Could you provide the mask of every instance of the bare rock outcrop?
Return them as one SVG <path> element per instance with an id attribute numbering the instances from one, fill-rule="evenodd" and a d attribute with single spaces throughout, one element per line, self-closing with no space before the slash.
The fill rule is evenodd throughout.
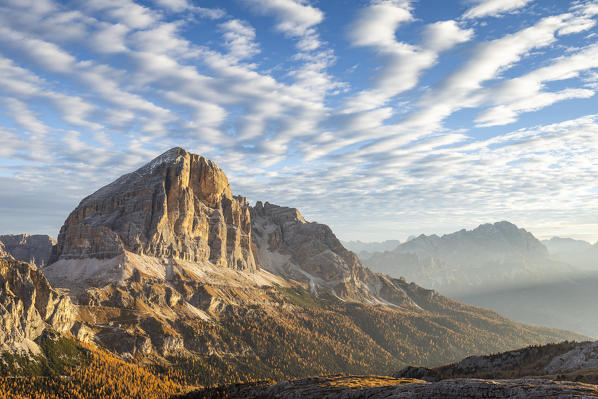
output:
<path id="1" fill-rule="evenodd" d="M 394 374 L 394 378 L 416 378 L 428 381 L 436 381 L 453 378 L 490 378 L 494 379 L 521 378 L 533 376 L 537 378 L 578 381 L 594 384 L 598 383 L 598 341 L 574 342 L 567 341 L 559 343 L 552 343 L 545 345 L 535 345 L 506 352 L 481 356 L 471 356 L 457 362 L 431 368 L 409 366 Z"/>
<path id="2" fill-rule="evenodd" d="M 0 240 L 0 259 L 14 259 L 11 254 L 8 253 L 5 248 L 3 243 Z"/>
<path id="3" fill-rule="evenodd" d="M 34 342 L 48 327 L 60 332 L 69 331 L 75 321 L 76 311 L 69 298 L 59 293 L 52 288 L 43 274 L 40 270 L 31 265 L 20 261 L 0 259 L 0 350 L 21 351 L 38 353 L 39 349 Z"/>
<path id="4" fill-rule="evenodd" d="M 558 356 L 555 356 L 545 368 L 546 372 L 551 374 L 560 373 L 583 369 L 594 368 L 594 369 L 598 368 L 598 341 L 593 342 L 586 342 L 577 344 L 575 348 L 572 349 L 568 352 Z"/>
<path id="5" fill-rule="evenodd" d="M 56 243 L 54 239 L 47 235 L 15 234 L 17 235 L 0 235 L 0 258 L 5 258 L 9 256 L 17 260 L 33 264 L 39 267 L 46 266 L 51 258 L 53 247 Z"/>
<path id="6" fill-rule="evenodd" d="M 233 197 L 226 175 L 217 165 L 203 157 L 189 153 L 180 148 L 173 148 L 134 172 L 125 175 L 82 200 L 78 207 L 70 214 L 60 232 L 53 260 L 84 258 L 113 258 L 127 251 L 138 254 L 160 257 L 171 257 L 196 262 L 208 261 L 216 265 L 242 270 L 253 270 L 257 268 L 251 248 L 251 226 L 248 202 L 243 197 Z"/>
<path id="7" fill-rule="evenodd" d="M 326 376 L 287 381 L 275 384 L 265 381 L 231 385 L 197 391 L 181 397 L 187 399 L 203 398 L 256 399 L 289 399 L 293 398 L 314 399 L 318 398 L 339 399 L 428 399 L 507 398 L 511 399 L 524 398 L 598 398 L 598 386 L 587 384 L 563 381 L 555 381 L 535 379 L 495 380 L 461 379 L 452 379 L 432 383 L 416 380 L 369 376 Z"/>
<path id="8" fill-rule="evenodd" d="M 296 208 L 283 207 L 268 203 L 257 202 L 251 209 L 253 236 L 261 266 L 272 273 L 307 284 L 311 292 L 327 291 L 340 298 L 359 302 L 391 304 L 407 308 L 416 308 L 417 306 L 396 279 L 392 279 L 387 276 L 375 273 L 364 267 L 356 255 L 344 247 L 332 231 L 329 226 L 314 222 L 307 222 Z"/>

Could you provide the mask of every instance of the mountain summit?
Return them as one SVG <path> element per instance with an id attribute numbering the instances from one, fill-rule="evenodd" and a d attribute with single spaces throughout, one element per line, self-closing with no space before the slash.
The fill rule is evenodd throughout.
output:
<path id="1" fill-rule="evenodd" d="M 242 270 L 256 270 L 256 265 L 251 247 L 251 226 L 248 201 L 242 197 L 233 197 L 226 175 L 217 165 L 203 157 L 189 153 L 176 146 L 134 172 L 127 174 L 85 198 L 67 219 L 59 234 L 54 260 L 81 258 L 111 258 L 127 251 L 141 255 L 172 257 L 195 262 L 208 261 L 216 265 Z"/>
<path id="2" fill-rule="evenodd" d="M 444 294 L 459 297 L 472 292 L 486 291 L 490 289 L 519 286 L 533 282 L 549 281 L 570 271 L 570 266 L 550 258 L 547 248 L 531 233 L 507 221 L 483 224 L 472 230 L 462 230 L 441 236 L 435 235 L 421 235 L 399 245 L 393 251 L 370 254 L 362 260 L 367 266 L 378 272 L 387 273 L 397 277 L 401 276 L 438 290 Z"/>
<path id="3" fill-rule="evenodd" d="M 470 231 L 463 229 L 454 233 L 444 235 L 440 237 L 436 235 L 427 236 L 421 235 L 397 247 L 397 252 L 418 252 L 442 258 L 447 261 L 470 264 L 482 262 L 486 263 L 490 260 L 505 261 L 515 256 L 526 258 L 548 258 L 548 252 L 545 246 L 529 232 L 507 221 L 483 224 Z"/>

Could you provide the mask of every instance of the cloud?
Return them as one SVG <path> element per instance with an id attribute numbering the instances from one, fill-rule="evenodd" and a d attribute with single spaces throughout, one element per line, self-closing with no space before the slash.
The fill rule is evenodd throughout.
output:
<path id="1" fill-rule="evenodd" d="M 318 9 L 300 1 L 290 0 L 262 0 L 258 1 L 250 1 L 254 8 L 261 13 L 274 15 L 277 19 L 276 29 L 282 32 L 290 35 L 299 37 L 307 34 L 312 27 L 322 22 L 324 16 L 322 12 Z"/>
<path id="2" fill-rule="evenodd" d="M 520 113 L 533 111 L 541 109 L 558 102 L 570 99 L 588 98 L 593 96 L 596 93 L 592 90 L 584 89 L 566 89 L 556 92 L 548 92 L 538 93 L 533 96 L 527 96 L 511 102 L 508 104 L 496 106 L 480 114 L 475 120 L 477 126 L 484 127 L 505 125 L 517 121 L 518 117 Z"/>
<path id="3" fill-rule="evenodd" d="M 447 21 L 442 21 L 430 24 L 424 28 L 423 37 L 424 47 L 437 52 L 447 50 L 458 44 L 466 42 L 472 39 L 473 35 L 473 29 L 461 29 L 456 22 L 457 21 L 449 20 Z"/>
<path id="4" fill-rule="evenodd" d="M 558 58 L 552 64 L 532 71 L 522 76 L 505 81 L 485 91 L 479 103 L 489 103 L 495 106 L 479 114 L 475 121 L 480 126 L 490 126 L 503 125 L 516 121 L 519 114 L 523 112 L 527 112 L 540 109 L 560 101 L 576 98 L 588 98 L 594 95 L 594 90 L 575 88 L 566 89 L 556 92 L 545 92 L 545 85 L 550 82 L 568 80 L 578 77 L 581 72 L 598 68 L 598 46 L 594 44 L 583 49 L 571 55 Z"/>
<path id="5" fill-rule="evenodd" d="M 475 0 L 476 5 L 470 8 L 464 13 L 463 18 L 467 19 L 487 17 L 489 16 L 494 17 L 519 9 L 525 6 L 533 0 Z"/>
<path id="6" fill-rule="evenodd" d="M 471 39 L 473 35 L 473 30 L 460 28 L 454 20 L 442 21 L 426 25 L 423 30 L 422 39 L 422 44 L 418 46 L 398 41 L 396 37 L 396 31 L 402 23 L 413 21 L 409 2 L 401 2 L 384 1 L 372 3 L 361 10 L 349 33 L 353 46 L 370 47 L 375 51 L 381 63 L 373 78 L 372 88 L 360 92 L 352 98 L 346 101 L 345 112 L 358 112 L 383 106 L 393 97 L 416 86 L 422 73 L 437 63 L 439 53 Z"/>
<path id="7" fill-rule="evenodd" d="M 360 10 L 357 19 L 350 29 L 349 36 L 355 46 L 389 47 L 394 45 L 397 41 L 395 35 L 397 29 L 401 23 L 412 21 L 414 19 L 409 6 L 406 2 L 399 4 L 389 1 L 376 2 Z"/>
<path id="8" fill-rule="evenodd" d="M 35 116 L 23 102 L 15 99 L 5 98 L 3 102 L 10 114 L 14 119 L 16 123 L 28 132 L 39 133 L 44 134 L 48 132 L 48 127 Z"/>
<path id="9" fill-rule="evenodd" d="M 107 17 L 125 25 L 130 28 L 146 28 L 154 24 L 159 20 L 159 16 L 155 12 L 148 8 L 140 5 L 130 0 L 89 0 L 84 3 L 86 8 L 96 13 L 100 13 L 103 18 Z"/>
<path id="10" fill-rule="evenodd" d="M 93 40 L 94 49 L 97 51 L 107 53 L 115 53 L 127 51 L 127 48 L 124 42 L 125 35 L 129 32 L 129 28 L 121 24 L 103 24 L 103 27 L 94 35 Z"/>
<path id="11" fill-rule="evenodd" d="M 475 93 L 482 88 L 482 83 L 498 77 L 500 73 L 512 67 L 533 50 L 542 48 L 550 45 L 556 41 L 556 32 L 581 17 L 570 14 L 563 14 L 543 18 L 534 25 L 503 37 L 479 45 L 474 55 L 459 69 L 450 75 L 436 88 L 427 93 L 420 101 L 420 110 L 413 114 L 403 122 L 403 127 L 432 131 L 439 128 L 442 121 L 458 109 L 477 106 L 480 99 Z"/>
<path id="12" fill-rule="evenodd" d="M 317 33 L 313 27 L 321 23 L 324 19 L 324 15 L 322 11 L 300 0 L 244 0 L 252 9 L 261 14 L 274 16 L 277 21 L 275 28 L 279 31 L 290 37 L 300 39 L 298 46 L 302 51 L 309 51 L 317 49 L 321 45 Z"/>
<path id="13" fill-rule="evenodd" d="M 255 30 L 246 22 L 235 19 L 219 24 L 219 26 L 224 32 L 223 36 L 225 40 L 225 44 L 229 49 L 229 54 L 235 59 L 240 60 L 252 57 L 259 53 L 259 47 L 257 43 L 255 43 Z"/>
<path id="14" fill-rule="evenodd" d="M 192 12 L 202 17 L 213 19 L 220 19 L 225 17 L 226 13 L 224 10 L 215 8 L 206 8 L 192 5 L 188 0 L 153 0 L 154 3 L 160 7 L 167 9 L 168 11 L 177 13 L 184 12 Z"/>

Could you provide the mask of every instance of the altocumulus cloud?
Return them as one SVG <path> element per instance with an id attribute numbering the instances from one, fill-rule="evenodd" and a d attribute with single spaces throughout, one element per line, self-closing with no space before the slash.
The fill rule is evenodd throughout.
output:
<path id="1" fill-rule="evenodd" d="M 43 0 L 5 0 L 0 2 L 0 211 L 0 232 L 41 232 L 55 235 L 66 214 L 84 195 L 177 144 L 217 161 L 229 175 L 234 191 L 255 200 L 264 200 L 300 208 L 307 218 L 331 224 L 342 238 L 370 240 L 421 233 L 444 232 L 506 218 L 542 235 L 565 234 L 597 240 L 598 122 L 595 93 L 598 86 L 598 1 L 455 0 L 443 11 L 424 2 L 401 0 L 350 1 L 346 3 L 299 0 L 236 0 L 215 2 L 180 0 L 92 0 L 84 2 Z"/>

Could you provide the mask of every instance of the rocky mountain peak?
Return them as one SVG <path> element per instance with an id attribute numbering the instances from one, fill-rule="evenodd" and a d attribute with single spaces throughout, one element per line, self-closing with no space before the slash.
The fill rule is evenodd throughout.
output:
<path id="1" fill-rule="evenodd" d="M 346 300 L 370 303 L 389 303 L 407 308 L 416 306 L 400 285 L 385 276 L 379 275 L 364 267 L 358 257 L 352 252 L 346 249 L 327 225 L 314 222 L 306 222 L 297 209 L 258 202 L 251 210 L 253 235 L 261 267 L 284 278 L 305 283 L 313 293 L 328 292 Z"/>
<path id="2" fill-rule="evenodd" d="M 454 233 L 439 236 L 435 235 L 421 235 L 397 247 L 400 252 L 424 252 L 434 256 L 443 253 L 465 253 L 477 256 L 492 254 L 499 256 L 507 255 L 515 253 L 522 256 L 548 257 L 548 252 L 545 246 L 531 233 L 507 221 L 503 221 L 495 223 L 488 223 L 480 225 L 471 231 L 463 229 Z"/>
<path id="3" fill-rule="evenodd" d="M 282 224 L 290 222 L 307 223 L 303 217 L 300 213 L 298 209 L 294 208 L 280 206 L 271 204 L 267 201 L 263 205 L 261 201 L 257 201 L 255 207 L 251 210 L 258 216 L 265 217 L 269 218 L 278 224 Z"/>
<path id="4" fill-rule="evenodd" d="M 14 234 L 8 235 L 0 235 L 0 258 L 13 258 L 17 260 L 33 264 L 39 267 L 47 265 L 52 254 L 53 246 L 57 243 L 54 239 L 47 235 Z"/>
<path id="5" fill-rule="evenodd" d="M 34 340 L 40 336 L 43 331 L 49 327 L 60 332 L 66 332 L 72 327 L 75 321 L 76 311 L 68 298 L 55 291 L 50 285 L 40 270 L 30 264 L 14 260 L 0 259 L 0 351 L 31 352 L 35 354 L 39 354 L 39 349 Z"/>
<path id="6" fill-rule="evenodd" d="M 176 147 L 167 151 L 135 171 L 121 177 L 82 200 L 79 205 L 69 216 L 61 229 L 53 259 L 112 258 L 127 251 L 142 255 L 161 257 L 172 257 L 195 262 L 209 261 L 215 265 L 253 271 L 256 267 L 251 248 L 251 225 L 248 202 L 242 197 L 233 197 L 226 175 L 215 163 L 203 157 Z"/>

